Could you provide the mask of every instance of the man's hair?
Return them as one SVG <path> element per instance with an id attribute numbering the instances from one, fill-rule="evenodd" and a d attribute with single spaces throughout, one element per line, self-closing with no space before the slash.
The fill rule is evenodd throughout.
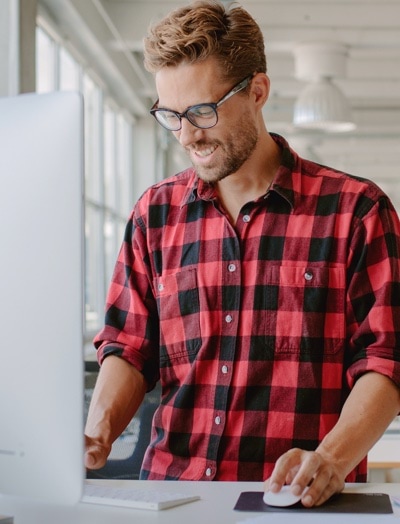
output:
<path id="1" fill-rule="evenodd" d="M 263 35 L 259 26 L 246 10 L 239 6 L 226 7 L 220 2 L 216 0 L 198 0 L 188 5 L 177 9 L 150 28 L 144 40 L 144 65 L 149 72 L 154 73 L 167 66 L 176 66 L 182 63 L 193 63 L 204 60 L 210 57 L 217 59 L 224 79 L 239 81 L 249 75 L 259 72 L 267 72 L 266 60 Z"/>

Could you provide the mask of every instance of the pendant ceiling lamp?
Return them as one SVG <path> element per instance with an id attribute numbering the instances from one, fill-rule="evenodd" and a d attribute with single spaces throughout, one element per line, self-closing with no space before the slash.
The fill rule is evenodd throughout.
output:
<path id="1" fill-rule="evenodd" d="M 355 126 L 352 118 L 350 106 L 348 101 L 333 79 L 345 76 L 345 70 L 347 54 L 347 50 L 344 45 L 332 42 L 310 42 L 297 45 L 294 51 L 297 78 L 308 82 L 296 101 L 294 109 L 293 123 L 298 128 L 336 132 L 345 132 L 353 130 Z"/>

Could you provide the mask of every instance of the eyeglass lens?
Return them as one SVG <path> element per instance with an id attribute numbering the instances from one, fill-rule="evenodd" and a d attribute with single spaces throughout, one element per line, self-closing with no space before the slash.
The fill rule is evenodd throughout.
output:
<path id="1" fill-rule="evenodd" d="M 188 109 L 182 116 L 185 116 L 191 123 L 197 127 L 206 129 L 215 126 L 218 119 L 216 110 L 212 105 L 206 104 L 199 104 Z M 155 115 L 160 124 L 171 130 L 179 130 L 181 126 L 181 117 L 173 111 L 165 110 L 156 110 Z"/>
<path id="2" fill-rule="evenodd" d="M 224 96 L 216 103 L 207 103 L 199 104 L 189 107 L 185 112 L 181 113 L 166 109 L 160 108 L 156 108 L 157 102 L 150 111 L 160 124 L 167 129 L 173 131 L 181 130 L 182 118 L 186 118 L 195 126 L 199 128 L 206 129 L 214 127 L 218 121 L 218 117 L 217 108 L 227 100 L 247 86 L 253 76 L 249 76 L 237 84 Z"/>

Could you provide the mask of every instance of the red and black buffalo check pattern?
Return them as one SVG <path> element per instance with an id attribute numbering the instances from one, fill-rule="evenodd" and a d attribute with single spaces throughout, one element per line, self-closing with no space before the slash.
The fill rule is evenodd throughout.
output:
<path id="1" fill-rule="evenodd" d="M 143 463 L 142 478 L 156 479 L 261 481 L 269 476 L 277 458 L 291 447 L 313 450 L 336 423 L 343 403 L 355 380 L 370 369 L 383 373 L 400 385 L 400 233 L 398 217 L 386 195 L 372 183 L 299 158 L 280 136 L 273 136 L 283 149 L 282 164 L 267 194 L 243 207 L 234 227 L 221 210 L 213 188 L 199 180 L 191 168 L 150 188 L 140 199 L 131 215 L 108 295 L 105 326 L 95 339 L 100 363 L 109 354 L 120 355 L 142 371 L 151 389 L 159 378 L 162 385 L 162 403 L 155 416 L 151 443 Z M 365 481 L 365 459 L 346 480 Z"/>

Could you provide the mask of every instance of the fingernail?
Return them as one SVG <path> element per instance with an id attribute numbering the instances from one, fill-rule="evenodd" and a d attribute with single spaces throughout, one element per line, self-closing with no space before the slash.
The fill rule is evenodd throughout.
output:
<path id="1" fill-rule="evenodd" d="M 302 500 L 303 505 L 306 506 L 312 506 L 314 501 L 313 502 L 313 498 L 309 495 L 306 495 Z"/>
<path id="2" fill-rule="evenodd" d="M 295 496 L 299 496 L 301 495 L 303 490 L 300 486 L 301 485 L 296 484 L 291 487 L 291 491 Z"/>
<path id="3" fill-rule="evenodd" d="M 88 454 L 86 458 L 86 463 L 88 468 L 89 468 L 93 467 L 96 463 L 95 457 L 91 454 Z"/>
<path id="4" fill-rule="evenodd" d="M 274 483 L 270 485 L 269 489 L 270 491 L 275 493 L 279 491 L 280 487 L 281 486 L 277 483 Z"/>

